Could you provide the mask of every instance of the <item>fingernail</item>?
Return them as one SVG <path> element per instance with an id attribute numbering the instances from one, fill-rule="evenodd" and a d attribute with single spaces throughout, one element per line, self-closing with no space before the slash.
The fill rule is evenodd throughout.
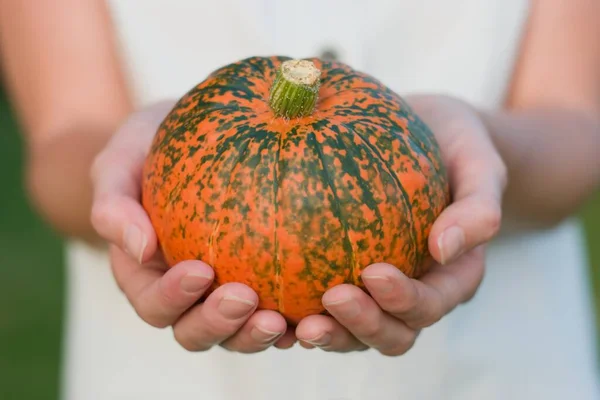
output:
<path id="1" fill-rule="evenodd" d="M 225 295 L 220 302 L 219 306 L 219 310 L 226 318 L 231 319 L 237 319 L 242 317 L 249 313 L 255 306 L 255 303 L 249 300 L 243 299 L 233 295 Z"/>
<path id="2" fill-rule="evenodd" d="M 193 274 L 189 274 L 183 277 L 180 282 L 180 286 L 182 290 L 188 293 L 193 294 L 198 292 L 205 288 L 209 285 L 211 276 L 206 276 L 199 274 L 195 273 Z"/>
<path id="3" fill-rule="evenodd" d="M 332 337 L 328 332 L 325 332 L 311 339 L 303 339 L 303 341 L 313 345 L 316 346 L 320 347 L 329 345 L 331 343 Z"/>
<path id="4" fill-rule="evenodd" d="M 360 308 L 357 302 L 350 298 L 345 298 L 335 301 L 330 302 L 323 304 L 329 309 L 334 309 L 331 312 L 343 318 L 353 318 L 357 316 L 360 312 Z"/>
<path id="5" fill-rule="evenodd" d="M 392 282 L 387 277 L 383 276 L 373 275 L 367 276 L 362 276 L 362 279 L 368 282 L 368 287 L 380 293 L 387 293 L 391 291 L 393 287 Z"/>
<path id="6" fill-rule="evenodd" d="M 449 228 L 440 235 L 438 239 L 438 246 L 440 250 L 441 263 L 445 264 L 453 260 L 462 253 L 465 241 L 464 231 L 460 227 L 454 226 Z"/>
<path id="7" fill-rule="evenodd" d="M 140 229 L 135 225 L 131 224 L 125 229 L 124 236 L 124 242 L 126 251 L 140 263 L 142 262 L 143 258 L 143 254 L 147 244 L 147 239 Z"/>
<path id="8" fill-rule="evenodd" d="M 250 336 L 256 341 L 260 343 L 269 343 L 275 340 L 281 336 L 284 332 L 275 332 L 256 326 L 250 331 Z"/>

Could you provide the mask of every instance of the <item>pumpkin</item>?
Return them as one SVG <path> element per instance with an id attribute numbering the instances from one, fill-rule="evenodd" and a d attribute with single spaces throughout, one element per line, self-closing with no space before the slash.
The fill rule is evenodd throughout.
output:
<path id="1" fill-rule="evenodd" d="M 143 172 L 142 203 L 153 224 L 166 262 L 171 266 L 184 260 L 197 259 L 208 263 L 215 271 L 215 281 L 211 290 L 227 282 L 240 282 L 253 288 L 259 296 L 259 308 L 277 310 L 292 324 L 309 315 L 325 312 L 321 300 L 323 293 L 334 285 L 349 283 L 364 288 L 360 278 L 361 271 L 371 263 L 384 262 L 394 265 L 408 276 L 417 278 L 427 271 L 432 259 L 428 251 L 428 236 L 433 222 L 450 200 L 446 171 L 441 159 L 438 145 L 429 129 L 402 98 L 374 78 L 341 63 L 316 59 L 294 60 L 287 57 L 251 57 L 218 69 L 182 97 L 160 125 L 149 152 Z"/>

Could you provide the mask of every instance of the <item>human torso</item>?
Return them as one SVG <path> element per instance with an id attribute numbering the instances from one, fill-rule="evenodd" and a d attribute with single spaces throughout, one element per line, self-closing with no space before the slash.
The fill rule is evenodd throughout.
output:
<path id="1" fill-rule="evenodd" d="M 382 357 L 372 351 L 353 354 L 331 354 L 297 347 L 286 351 L 271 350 L 252 356 L 240 356 L 217 349 L 208 353 L 190 355 L 178 347 L 169 332 L 152 330 L 140 321 L 112 282 L 107 258 L 74 242 L 71 246 L 72 297 L 77 303 L 71 306 L 74 348 L 84 342 L 97 343 L 96 350 L 87 350 L 97 374 L 102 374 L 115 387 L 113 394 L 147 388 L 139 397 L 147 400 L 201 394 L 211 399 L 308 399 L 315 400 L 402 399 L 505 399 L 512 387 L 506 381 L 523 379 L 521 369 L 513 369 L 509 354 L 514 351 L 523 354 L 522 366 L 536 366 L 537 347 L 527 337 L 558 329 L 544 305 L 559 282 L 571 282 L 566 290 L 571 294 L 581 289 L 584 260 L 580 259 L 578 227 L 570 223 L 553 232 L 506 239 L 489 247 L 488 275 L 476 299 L 421 335 L 414 349 L 402 358 Z M 459 0 L 451 2 L 433 0 L 289 1 L 111 0 L 110 5 L 127 75 L 139 106 L 166 98 L 178 98 L 218 67 L 247 56 L 274 54 L 300 57 L 332 55 L 356 69 L 372 74 L 398 93 L 433 92 L 456 95 L 478 106 L 492 109 L 502 107 L 529 12 L 528 0 Z M 577 322 L 586 321 L 584 298 L 575 297 L 568 305 L 580 311 Z M 531 324 L 521 304 L 526 303 L 545 320 L 542 324 Z M 76 377 L 87 364 L 84 359 L 72 354 L 70 366 Z M 565 371 L 549 369 L 545 373 L 557 381 L 565 378 Z M 521 332 L 506 326 L 511 320 L 519 321 Z M 565 262 L 577 265 L 574 272 L 562 269 Z M 587 343 L 588 335 L 568 334 Z M 551 249 L 564 258 L 549 256 Z M 96 392 L 111 391 L 98 385 Z M 92 308 L 94 319 L 86 317 Z M 574 351 L 586 352 L 586 345 Z"/>
<path id="2" fill-rule="evenodd" d="M 432 0 L 417 1 L 367 0 L 349 2 L 341 0 L 326 1 L 308 0 L 301 2 L 260 0 L 256 1 L 204 1 L 182 0 L 170 1 L 149 0 L 145 1 L 110 1 L 127 73 L 139 104 L 143 104 L 167 97 L 179 97 L 218 67 L 248 56 L 277 54 L 295 57 L 320 56 L 331 52 L 341 61 L 375 76 L 400 94 L 418 91 L 451 93 L 483 107 L 497 107 L 502 104 L 510 79 L 528 13 L 528 0 L 496 1 L 461 0 L 452 2 Z"/>

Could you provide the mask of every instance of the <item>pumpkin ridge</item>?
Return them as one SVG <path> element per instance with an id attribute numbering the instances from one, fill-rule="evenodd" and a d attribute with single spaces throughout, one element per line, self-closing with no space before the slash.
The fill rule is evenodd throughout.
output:
<path id="1" fill-rule="evenodd" d="M 331 70 L 329 75 L 324 79 L 322 84 L 330 88 L 336 89 L 336 94 L 348 89 L 352 89 L 355 82 L 363 83 L 368 84 L 375 85 L 378 90 L 382 87 L 381 83 L 373 79 L 370 79 L 364 75 L 356 71 L 349 73 L 340 68 L 340 69 Z M 344 84 L 349 86 L 347 87 L 341 87 L 345 85 Z M 338 78 L 338 76 L 342 76 Z"/>
<path id="2" fill-rule="evenodd" d="M 418 144 L 408 135 L 397 135 L 402 140 L 407 140 L 409 144 L 414 146 L 420 155 L 427 159 L 428 163 L 435 169 L 435 166 L 428 153 L 424 151 L 422 147 Z M 372 125 L 377 129 L 381 126 L 367 119 L 357 119 L 353 121 L 350 123 L 352 124 L 358 123 Z M 407 130 L 397 124 L 391 120 L 385 119 L 387 121 L 391 124 L 393 128 L 405 134 Z M 417 159 L 410 157 L 414 160 Z M 411 146 L 407 146 L 411 148 Z M 419 168 L 421 170 L 420 165 Z"/>
<path id="3" fill-rule="evenodd" d="M 259 67 L 255 61 L 258 61 L 256 57 L 251 57 L 246 59 L 242 60 L 240 64 L 242 64 L 255 72 L 256 72 L 256 77 L 261 80 L 264 80 L 266 70 Z"/>
<path id="4" fill-rule="evenodd" d="M 397 135 L 400 140 L 407 141 L 410 146 L 406 146 L 412 149 L 413 147 L 417 149 L 419 154 L 423 156 L 434 169 L 438 172 L 435 166 L 428 153 L 424 151 L 424 150 L 419 143 L 416 143 L 414 139 L 412 139 L 410 134 L 405 135 Z M 357 123 L 372 125 L 377 129 L 381 127 L 372 121 L 362 118 L 364 119 L 357 119 L 349 123 L 353 125 Z M 392 120 L 385 118 L 384 120 L 389 122 L 393 128 L 405 134 L 408 130 L 399 125 Z M 408 155 L 417 165 L 418 169 L 422 172 L 420 165 L 418 165 L 417 159 Z"/>
<path id="5" fill-rule="evenodd" d="M 411 137 L 411 134 L 404 134 L 400 135 L 396 135 L 398 139 L 404 142 L 407 147 L 413 149 L 418 154 L 425 158 L 427 162 L 436 172 L 436 174 L 426 174 L 432 176 L 428 179 L 431 179 L 430 184 L 434 184 L 439 186 L 438 189 L 443 191 L 445 189 L 444 185 L 440 182 L 440 176 L 435 164 L 431 158 L 432 155 L 428 153 L 422 148 L 420 143 L 417 143 L 415 138 Z M 404 155 L 411 159 L 415 170 L 425 175 L 425 174 L 417 158 L 410 153 Z M 362 119 L 357 119 L 349 123 L 352 127 L 355 123 L 366 124 L 373 126 L 375 130 L 379 129 L 379 125 L 363 117 Z M 394 121 L 388 118 L 384 118 L 384 120 L 390 123 L 392 128 L 400 131 L 403 133 L 411 132 L 412 131 L 399 125 Z M 420 238 L 416 234 L 415 241 L 417 242 L 415 250 L 417 256 L 415 265 L 418 266 L 422 264 L 424 256 L 419 257 L 418 246 L 419 239 L 427 240 L 426 239 Z M 429 209 L 431 219 L 435 218 L 433 210 Z M 417 228 L 415 225 L 413 231 L 417 234 Z M 362 140 L 365 141 L 367 140 L 360 134 Z M 425 234 L 423 238 L 427 238 Z"/>
<path id="6" fill-rule="evenodd" d="M 340 62 L 328 62 L 321 62 L 321 67 L 319 68 L 323 71 L 322 80 L 322 84 L 329 84 L 330 81 L 337 76 L 349 74 L 356 75 L 359 71 L 354 70 L 347 65 Z"/>
<path id="7" fill-rule="evenodd" d="M 328 124 L 325 128 L 331 131 L 334 135 L 338 144 L 343 147 L 346 152 L 350 154 L 351 153 L 357 156 L 361 155 L 354 149 L 347 145 L 347 143 L 343 141 L 342 134 L 338 127 L 329 125 Z M 360 167 L 355 158 L 351 157 L 347 157 L 348 160 L 352 162 L 355 168 L 357 173 L 360 173 Z M 365 194 L 369 192 L 367 187 L 365 187 L 365 179 L 358 179 L 358 183 Z M 340 125 L 345 128 L 348 136 L 352 134 L 356 134 L 353 130 L 348 128 L 348 127 L 344 122 Z M 375 207 L 373 210 L 380 222 L 383 223 L 382 217 L 379 209 Z"/>
<path id="8" fill-rule="evenodd" d="M 352 127 L 350 127 L 344 121 L 343 125 L 357 136 L 380 162 L 381 169 L 386 171 L 390 176 L 400 191 L 402 200 L 410 226 L 410 235 L 413 246 L 413 249 L 415 253 L 415 266 L 418 260 L 418 248 L 416 226 L 415 227 L 414 217 L 411 210 L 412 206 L 409 196 L 396 173 L 392 172 L 378 149 L 373 146 L 360 132 Z"/>
<path id="9" fill-rule="evenodd" d="M 434 137 L 429 128 L 418 116 L 414 114 L 409 104 L 397 94 L 388 88 L 386 88 L 376 95 L 382 96 L 387 100 L 393 103 L 399 103 L 402 107 L 395 113 L 400 113 L 407 121 L 407 125 L 406 130 L 389 116 L 383 118 L 396 127 L 402 128 L 403 132 L 408 132 L 407 136 L 414 138 L 413 143 L 418 146 L 417 148 L 423 156 L 427 158 L 429 162 L 434 168 L 437 173 L 446 172 L 439 169 L 444 165 L 434 163 L 432 156 L 440 160 L 440 155 L 437 146 L 432 142 Z M 424 150 L 424 146 L 435 152 L 435 154 L 430 154 Z M 413 115 L 413 120 L 409 119 L 411 114 Z M 418 130 L 409 129 L 414 126 Z"/>
<path id="10" fill-rule="evenodd" d="M 440 172 L 431 158 L 431 155 L 425 151 L 421 144 L 422 143 L 418 143 L 418 139 L 412 134 L 412 130 L 407 129 L 410 133 L 406 135 L 406 139 L 412 147 L 412 148 L 417 149 L 422 156 L 427 159 L 428 162 L 436 173 L 437 174 L 429 174 L 431 175 L 430 179 L 433 179 L 431 183 L 436 184 L 440 184 L 438 177 L 439 172 Z M 423 172 L 421 167 L 419 165 L 419 171 Z M 443 190 L 443 186 L 440 186 L 440 189 Z"/>
<path id="11" fill-rule="evenodd" d="M 356 269 L 358 269 L 356 263 L 356 252 L 349 234 L 348 223 L 342 214 L 341 202 L 338 196 L 336 188 L 327 170 L 326 164 L 320 143 L 318 141 L 314 132 L 310 132 L 307 136 L 307 145 L 309 140 L 314 143 L 313 148 L 317 155 L 322 167 L 321 172 L 325 182 L 331 190 L 334 201 L 332 201 L 332 205 L 335 210 L 334 215 L 336 215 L 343 229 L 345 235 L 344 240 L 348 248 L 350 259 L 350 273 L 351 281 L 356 285 L 358 285 L 354 278 Z"/>
<path id="12" fill-rule="evenodd" d="M 284 145 L 284 134 L 280 132 L 279 136 L 278 147 L 276 152 L 276 156 L 273 168 L 274 174 L 273 180 L 274 192 L 273 198 L 274 218 L 274 262 L 275 282 L 277 289 L 277 308 L 281 313 L 285 313 L 284 306 L 284 296 L 282 270 L 281 262 L 279 254 L 279 242 L 278 238 L 279 220 L 279 203 L 278 199 L 280 178 L 281 171 L 280 169 L 281 155 L 281 150 Z"/>
<path id="13" fill-rule="evenodd" d="M 254 138 L 250 134 L 249 137 L 240 148 L 238 153 L 232 164 L 221 198 L 224 199 L 218 204 L 223 204 L 227 199 L 227 197 L 231 188 L 231 184 L 235 169 L 239 166 L 242 159 L 246 154 L 247 149 Z M 218 230 L 221 224 L 222 216 L 215 220 L 214 226 L 209 237 L 208 249 L 209 255 L 209 263 L 212 267 L 215 265 L 214 250 L 216 234 L 218 234 Z M 213 173 L 212 169 L 208 176 L 208 181 L 212 180 Z M 230 129 L 235 130 L 235 126 Z M 219 212 L 215 210 L 218 216 Z M 225 155 L 225 152 L 220 153 Z"/>
<path id="14" fill-rule="evenodd" d="M 165 125 L 166 121 L 161 126 L 159 132 L 164 132 L 163 136 L 156 140 L 149 153 L 154 154 L 166 149 L 172 141 L 176 143 L 186 134 L 189 133 L 193 135 L 193 131 L 196 125 L 200 123 L 213 113 L 225 110 L 231 110 L 234 112 L 243 111 L 239 105 L 235 104 L 223 105 L 216 103 L 212 103 L 210 109 L 203 108 L 202 111 L 198 111 L 190 113 L 190 117 L 182 122 L 181 122 L 179 126 L 172 128 Z M 208 134 L 205 133 L 196 137 L 198 142 L 203 142 Z M 199 149 L 193 147 L 190 149 Z M 198 147 L 202 146 L 200 143 Z"/>
<path id="15" fill-rule="evenodd" d="M 424 149 L 425 141 L 421 138 L 417 136 L 415 132 L 411 129 L 406 129 L 397 124 L 395 121 L 388 117 L 387 119 L 390 123 L 396 127 L 401 128 L 406 134 L 405 136 L 412 146 L 411 148 L 418 150 L 418 153 L 427 159 L 428 163 L 433 167 L 436 172 L 439 172 L 437 166 L 433 161 L 430 154 Z M 407 125 L 411 122 L 407 118 Z"/>
<path id="16" fill-rule="evenodd" d="M 275 62 L 280 64 L 293 58 L 286 56 L 278 56 L 264 57 L 252 56 L 254 57 L 249 57 L 240 61 L 240 65 L 249 66 L 253 70 L 259 73 L 258 78 L 267 81 L 268 75 L 271 71 L 275 69 Z"/>
<path id="17" fill-rule="evenodd" d="M 360 177 L 360 166 L 357 162 L 354 156 L 355 156 L 360 157 L 360 153 L 355 149 L 347 145 L 342 136 L 342 133 L 336 125 L 326 125 L 325 128 L 333 133 L 333 136 L 340 147 L 344 149 L 347 153 L 349 155 L 343 158 L 346 160 L 352 162 L 355 169 L 354 177 L 356 178 L 358 186 L 362 189 L 362 196 L 369 196 L 370 192 L 367 182 Z M 377 206 L 373 207 L 369 206 L 370 201 L 366 201 L 363 203 L 372 210 L 380 224 L 380 227 L 384 225 L 382 214 Z M 355 257 L 353 257 L 353 261 L 357 268 L 356 270 L 351 270 L 354 283 L 360 282 L 360 277 L 355 275 L 356 273 L 361 271 L 361 267 L 367 267 L 359 265 Z M 355 132 L 349 129 L 344 123 L 340 125 L 346 129 L 346 134 L 348 137 Z M 375 199 L 371 197 L 369 200 L 375 202 Z M 351 153 L 353 156 L 349 156 Z"/>
<path id="18" fill-rule="evenodd" d="M 223 84 L 216 81 L 215 83 L 204 86 L 198 90 L 195 94 L 199 95 L 212 90 L 222 90 L 221 96 L 225 93 L 233 94 L 231 93 L 241 92 L 248 96 L 242 99 L 249 100 L 263 100 L 262 96 L 258 95 L 247 87 L 242 84 L 238 82 L 234 83 Z M 235 98 L 239 100 L 239 97 Z"/>
<path id="19" fill-rule="evenodd" d="M 441 177 L 445 176 L 447 171 L 443 163 L 435 162 L 435 160 L 441 160 L 441 153 L 438 148 L 432 141 L 433 134 L 430 129 L 424 121 L 417 117 L 412 120 L 408 119 L 407 127 L 409 128 L 410 134 L 420 142 L 420 146 L 425 146 L 430 149 L 427 155 L 430 162 L 437 174 L 434 174 L 436 182 L 441 185 L 442 189 L 444 186 Z"/>
<path id="20" fill-rule="evenodd" d="M 320 99 L 321 103 L 329 99 L 337 97 L 342 94 L 349 92 L 357 91 L 358 92 L 364 92 L 368 90 L 372 90 L 374 88 L 367 86 L 362 86 L 358 87 L 354 87 L 341 90 L 330 94 Z M 339 104 L 335 104 L 330 107 L 325 109 L 322 109 L 322 111 L 329 111 L 332 109 L 340 106 Z"/>

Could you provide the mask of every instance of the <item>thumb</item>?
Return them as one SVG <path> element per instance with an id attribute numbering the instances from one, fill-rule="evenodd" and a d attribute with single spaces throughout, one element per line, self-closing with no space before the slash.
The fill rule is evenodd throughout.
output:
<path id="1" fill-rule="evenodd" d="M 474 194 L 454 203 L 444 210 L 432 228 L 429 238 L 429 247 L 432 255 L 440 264 L 447 264 L 455 260 L 464 253 L 490 240 L 498 233 L 501 223 L 501 210 L 500 203 L 496 198 L 483 194 Z"/>
<path id="2" fill-rule="evenodd" d="M 489 241 L 497 234 L 500 229 L 502 217 L 502 198 L 506 185 L 506 168 L 491 145 L 482 147 L 481 142 L 479 147 L 470 149 L 466 147 L 453 161 L 449 166 L 449 175 L 452 188 L 453 202 L 442 212 L 433 225 L 429 238 L 429 248 L 433 257 L 442 264 L 450 263 L 464 253 Z"/>
<path id="3" fill-rule="evenodd" d="M 151 106 L 132 115 L 129 119 L 115 134 L 101 153 L 96 157 L 91 171 L 94 193 L 91 220 L 96 231 L 107 241 L 116 245 L 141 263 L 151 257 L 157 249 L 157 239 L 149 217 L 140 203 L 142 171 L 144 162 L 151 142 L 161 121 L 172 107 L 173 102 L 166 101 Z"/>

